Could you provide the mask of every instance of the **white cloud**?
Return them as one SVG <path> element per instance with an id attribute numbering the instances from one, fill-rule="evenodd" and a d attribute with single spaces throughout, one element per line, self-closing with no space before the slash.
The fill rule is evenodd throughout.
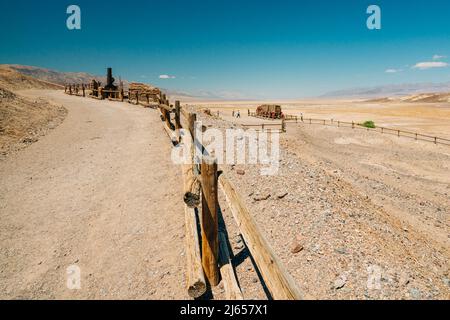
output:
<path id="1" fill-rule="evenodd" d="M 416 69 L 424 70 L 432 68 L 444 68 L 449 66 L 449 64 L 445 62 L 439 62 L 436 61 L 432 62 L 422 62 L 418 63 L 411 68 Z"/>
<path id="2" fill-rule="evenodd" d="M 433 60 L 440 60 L 444 58 L 446 58 L 446 56 L 442 55 L 437 55 L 437 54 L 433 56 Z"/>
<path id="3" fill-rule="evenodd" d="M 162 79 L 175 79 L 176 77 L 171 75 L 163 74 L 164 75 L 159 75 L 159 78 Z"/>
<path id="4" fill-rule="evenodd" d="M 384 71 L 386 72 L 384 73 L 397 73 L 403 71 L 400 69 L 388 69 Z"/>

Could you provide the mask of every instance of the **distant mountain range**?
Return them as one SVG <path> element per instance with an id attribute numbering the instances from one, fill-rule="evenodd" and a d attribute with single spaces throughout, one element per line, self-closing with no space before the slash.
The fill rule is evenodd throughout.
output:
<path id="1" fill-rule="evenodd" d="M 450 92 L 450 82 L 445 83 L 427 83 L 405 84 L 396 84 L 380 86 L 355 88 L 341 90 L 329 92 L 321 96 L 325 98 L 368 98 L 391 97 L 395 97 L 412 95 L 424 93 L 439 93 Z"/>
<path id="2" fill-rule="evenodd" d="M 98 76 L 83 72 L 61 72 L 44 68 L 36 67 L 32 66 L 16 65 L 2 65 L 3 67 L 7 67 L 20 73 L 21 74 L 35 78 L 43 81 L 50 82 L 55 84 L 64 85 L 70 83 L 89 83 L 93 79 L 104 82 L 107 78 L 100 76 Z"/>
<path id="3" fill-rule="evenodd" d="M 70 83 L 88 83 L 93 79 L 105 83 L 107 79 L 103 76 L 94 75 L 84 72 L 61 72 L 44 68 L 29 66 L 9 64 L 0 65 L 0 83 L 11 82 L 5 87 L 22 83 L 22 86 L 35 87 L 46 87 L 54 85 L 62 85 Z M 445 83 L 427 83 L 405 84 L 396 84 L 380 86 L 345 89 L 329 92 L 320 96 L 322 98 L 350 98 L 354 99 L 359 98 L 363 99 L 394 98 L 429 93 L 450 93 L 450 82 Z M 247 100 L 248 97 L 239 92 L 224 91 L 216 92 L 201 90 L 193 92 L 186 92 L 161 88 L 161 90 L 165 92 L 173 99 L 185 100 L 189 101 L 198 100 Z M 126 80 L 122 79 L 125 89 L 130 83 Z M 115 84 L 118 84 L 119 80 L 117 78 Z"/>

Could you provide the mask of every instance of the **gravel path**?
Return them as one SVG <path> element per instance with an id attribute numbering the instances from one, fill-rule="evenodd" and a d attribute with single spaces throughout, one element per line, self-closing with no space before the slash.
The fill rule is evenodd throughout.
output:
<path id="1" fill-rule="evenodd" d="M 184 223 L 179 170 L 170 161 L 170 145 L 155 111 L 123 103 L 101 101 L 65 95 L 57 91 L 25 91 L 20 94 L 33 98 L 41 96 L 67 108 L 68 116 L 61 125 L 24 150 L 10 156 L 0 164 L 0 298 L 51 299 L 93 298 L 104 299 L 186 299 L 184 287 L 185 262 L 184 253 Z M 78 266 L 81 272 L 81 290 L 68 290 L 66 269 L 71 266 Z"/>

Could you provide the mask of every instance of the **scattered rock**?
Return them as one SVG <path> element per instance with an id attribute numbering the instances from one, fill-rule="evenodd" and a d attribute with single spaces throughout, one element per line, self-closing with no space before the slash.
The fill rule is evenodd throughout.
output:
<path id="1" fill-rule="evenodd" d="M 291 253 L 294 254 L 301 252 L 304 248 L 302 244 L 295 242 L 294 242 L 291 247 Z"/>
<path id="2" fill-rule="evenodd" d="M 245 175 L 245 171 L 241 169 L 237 169 L 236 172 L 238 175 Z"/>
<path id="3" fill-rule="evenodd" d="M 345 275 L 341 275 L 338 279 L 335 280 L 333 288 L 336 290 L 340 289 L 344 287 L 347 281 L 347 277 Z"/>
<path id="4" fill-rule="evenodd" d="M 259 281 L 255 276 L 252 280 L 253 283 L 258 283 Z"/>
<path id="5" fill-rule="evenodd" d="M 346 254 L 347 252 L 346 248 L 342 248 L 344 247 L 335 249 L 335 253 L 336 252 L 340 254 Z"/>
<path id="6" fill-rule="evenodd" d="M 286 197 L 288 194 L 288 192 L 280 194 L 276 197 L 279 199 L 282 199 Z"/>
<path id="7" fill-rule="evenodd" d="M 267 196 L 255 197 L 254 196 L 254 201 L 263 201 L 268 200 L 271 196 L 269 193 Z"/>

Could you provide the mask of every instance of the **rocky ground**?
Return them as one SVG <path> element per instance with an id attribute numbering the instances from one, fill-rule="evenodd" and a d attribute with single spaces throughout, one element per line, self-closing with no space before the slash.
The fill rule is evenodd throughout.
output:
<path id="1" fill-rule="evenodd" d="M 67 114 L 67 110 L 60 105 L 53 104 L 42 98 L 29 99 L 19 96 L 8 90 L 0 87 L 0 160 L 5 158 L 10 153 L 19 150 L 37 141 L 50 130 L 55 128 L 63 121 Z"/>
<path id="2" fill-rule="evenodd" d="M 223 166 L 223 170 L 235 184 L 268 240 L 303 290 L 317 299 L 450 299 L 449 250 L 449 205 L 450 179 L 449 174 L 450 152 L 447 147 L 383 136 L 362 130 L 292 125 L 288 125 L 288 132 L 281 137 L 281 164 L 279 174 L 272 176 L 260 176 L 260 166 L 251 165 Z M 245 250 L 231 216 L 225 207 L 224 213 L 234 253 L 238 276 L 246 298 L 260 298 L 265 296 L 259 279 L 255 274 L 249 257 L 243 259 Z M 202 115 L 203 123 L 210 127 L 232 128 L 230 122 Z"/>

